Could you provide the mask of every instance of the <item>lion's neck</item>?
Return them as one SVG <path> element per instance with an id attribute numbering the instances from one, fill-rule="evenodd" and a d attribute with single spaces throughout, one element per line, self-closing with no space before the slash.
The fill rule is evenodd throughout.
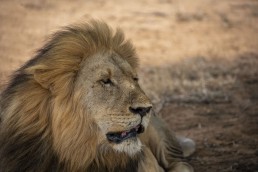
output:
<path id="1" fill-rule="evenodd" d="M 131 157 L 128 155 L 124 153 L 120 153 L 111 150 L 104 153 L 103 151 L 98 152 L 95 159 L 94 160 L 87 169 L 86 171 L 110 171 L 121 171 L 126 172 L 137 171 L 139 162 L 143 161 L 144 159 L 144 153 L 142 152 L 139 153 L 133 157 Z"/>

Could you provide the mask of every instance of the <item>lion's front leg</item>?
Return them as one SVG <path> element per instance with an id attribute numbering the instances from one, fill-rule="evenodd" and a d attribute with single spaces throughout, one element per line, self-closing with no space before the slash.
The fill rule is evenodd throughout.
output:
<path id="1" fill-rule="evenodd" d="M 157 161 L 157 160 L 154 156 L 150 149 L 146 147 L 144 147 L 143 150 L 145 156 L 144 160 L 140 162 L 138 172 L 164 172 L 163 168 L 161 168 Z"/>
<path id="2" fill-rule="evenodd" d="M 165 171 L 174 172 L 193 172 L 193 168 L 187 163 L 184 160 L 184 158 L 182 148 L 174 134 L 167 128 L 165 124 L 160 118 L 156 116 L 152 116 L 152 118 L 145 134 L 143 134 L 142 139 L 145 145 L 150 148 L 151 151 L 158 163 Z"/>
<path id="3" fill-rule="evenodd" d="M 194 172 L 193 168 L 192 167 L 192 166 L 185 162 L 179 162 L 175 163 L 172 167 L 168 169 L 168 172 Z"/>

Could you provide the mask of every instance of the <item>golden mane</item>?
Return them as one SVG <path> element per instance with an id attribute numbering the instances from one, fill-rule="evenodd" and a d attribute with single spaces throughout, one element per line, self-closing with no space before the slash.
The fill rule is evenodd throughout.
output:
<path id="1" fill-rule="evenodd" d="M 96 135 L 97 128 L 90 117 L 85 115 L 85 109 L 78 102 L 81 97 L 80 90 L 75 90 L 74 85 L 76 78 L 80 71 L 81 64 L 84 59 L 96 53 L 103 51 L 114 51 L 122 57 L 126 59 L 133 68 L 137 67 L 137 60 L 135 51 L 132 45 L 129 41 L 125 41 L 123 32 L 119 29 L 114 33 L 105 23 L 92 20 L 91 22 L 83 24 L 70 26 L 54 34 L 47 44 L 43 48 L 39 50 L 36 56 L 16 72 L 11 82 L 1 96 L 0 105 L 1 112 L 0 151 L 0 169 L 9 169 L 6 171 L 15 171 L 18 169 L 22 171 L 34 166 L 45 171 L 50 170 L 53 166 L 62 171 L 74 171 L 87 166 L 94 160 L 96 165 L 100 164 L 104 161 L 111 161 L 96 151 L 97 140 Z M 121 167 L 127 161 L 126 158 L 120 158 L 121 162 Z M 95 158 L 98 153 L 100 158 Z M 114 167 L 106 167 L 111 169 Z M 17 158 L 13 159 L 14 155 Z M 13 155 L 16 150 L 17 152 Z"/>

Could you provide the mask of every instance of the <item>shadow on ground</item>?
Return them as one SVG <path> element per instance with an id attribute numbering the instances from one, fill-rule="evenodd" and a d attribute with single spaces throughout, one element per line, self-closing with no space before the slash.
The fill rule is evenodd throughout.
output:
<path id="1" fill-rule="evenodd" d="M 179 134 L 193 138 L 197 143 L 197 151 L 189 160 L 195 168 L 197 172 L 205 172 L 203 171 L 216 172 L 220 171 L 227 172 L 258 172 L 258 66 L 258 54 L 249 53 L 240 56 L 231 60 L 227 60 L 219 58 L 211 58 L 199 57 L 191 58 L 181 63 L 169 65 L 163 68 L 156 68 L 142 69 L 140 73 L 143 79 L 142 84 L 147 93 L 152 99 L 156 107 L 156 111 L 166 120 L 170 127 Z"/>

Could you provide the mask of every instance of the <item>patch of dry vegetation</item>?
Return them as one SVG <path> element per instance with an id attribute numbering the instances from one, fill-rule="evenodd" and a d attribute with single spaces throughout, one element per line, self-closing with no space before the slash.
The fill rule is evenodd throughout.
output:
<path id="1" fill-rule="evenodd" d="M 152 99 L 157 106 L 157 111 L 159 111 L 164 104 L 169 102 L 184 103 L 207 103 L 205 104 L 214 103 L 226 103 L 230 101 L 231 97 L 230 93 L 228 91 L 228 87 L 235 83 L 236 79 L 236 75 L 232 69 L 234 65 L 231 60 L 217 58 L 193 57 L 192 58 L 188 58 L 183 61 L 179 63 L 174 63 L 161 68 L 154 68 L 142 69 L 141 74 L 143 79 L 142 84 L 144 88 L 148 94 Z"/>

